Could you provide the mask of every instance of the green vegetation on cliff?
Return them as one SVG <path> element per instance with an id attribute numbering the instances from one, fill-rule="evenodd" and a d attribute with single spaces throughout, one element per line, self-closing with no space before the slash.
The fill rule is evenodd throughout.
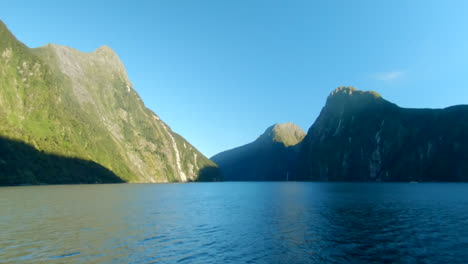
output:
<path id="1" fill-rule="evenodd" d="M 118 57 L 110 48 L 103 46 L 91 53 L 80 52 L 74 49 L 53 44 L 31 50 L 20 42 L 12 35 L 4 24 L 0 21 L 0 136 L 6 139 L 29 144 L 38 151 L 56 157 L 65 157 L 89 161 L 100 165 L 119 177 L 114 181 L 137 182 L 158 182 L 191 181 L 197 180 L 203 168 L 213 168 L 209 177 L 204 173 L 203 180 L 214 180 L 220 178 L 215 164 L 205 157 L 184 139 L 175 133 L 151 111 L 147 109 L 129 81 L 124 67 Z M 27 183 L 69 183 L 69 180 L 42 181 L 37 171 L 32 174 L 37 180 L 32 179 Z M 20 160 L 7 159 L 11 162 L 24 162 Z M 12 165 L 0 163 L 0 168 Z M 1 175 L 12 178 L 19 175 Z M 101 182 L 98 176 L 93 176 L 97 182 Z M 8 160 L 1 156 L 2 161 Z M 83 182 L 79 180 L 71 182 Z"/>

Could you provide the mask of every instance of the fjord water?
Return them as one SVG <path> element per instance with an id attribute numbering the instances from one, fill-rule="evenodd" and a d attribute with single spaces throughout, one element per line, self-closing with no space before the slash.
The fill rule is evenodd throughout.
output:
<path id="1" fill-rule="evenodd" d="M 316 183 L 285 182 L 279 183 L 253 182 L 223 183 L 83 185 L 15 187 L 0 188 L 0 262 L 13 263 L 175 263 L 413 263 L 468 263 L 468 184 L 424 184 Z"/>

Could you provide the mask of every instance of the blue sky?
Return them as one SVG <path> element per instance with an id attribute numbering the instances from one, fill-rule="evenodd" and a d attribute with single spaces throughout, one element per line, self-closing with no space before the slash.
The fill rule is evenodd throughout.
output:
<path id="1" fill-rule="evenodd" d="M 439 108 L 468 102 L 468 1 L 433 1 L 429 0 L 381 1 L 313 1 L 195 0 L 115 1 L 30 1 L 14 0 L 1 5 L 0 17 L 20 40 L 32 48 L 53 42 L 89 52 L 104 44 L 115 50 L 125 65 L 131 80 L 147 106 L 155 112 L 177 132 L 186 138 L 207 156 L 253 141 L 271 124 L 290 121 L 307 130 L 314 122 L 325 102 L 327 95 L 338 86 L 354 86 L 359 89 L 377 91 L 387 99 L 404 107 L 418 107 Z"/>

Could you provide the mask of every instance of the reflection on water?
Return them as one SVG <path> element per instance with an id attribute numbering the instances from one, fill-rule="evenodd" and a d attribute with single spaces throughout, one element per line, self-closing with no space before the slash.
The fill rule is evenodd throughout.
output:
<path id="1" fill-rule="evenodd" d="M 35 262 L 60 263 L 66 262 L 141 263 L 173 262 L 190 263 L 411 263 L 468 263 L 468 184 L 374 184 L 352 183 L 236 183 L 83 185 L 18 187 L 0 188 L 0 262 L 30 263 Z"/>

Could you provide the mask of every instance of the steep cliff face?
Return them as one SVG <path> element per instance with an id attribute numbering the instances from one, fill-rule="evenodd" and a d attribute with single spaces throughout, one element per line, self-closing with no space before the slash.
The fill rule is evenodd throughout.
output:
<path id="1" fill-rule="evenodd" d="M 305 132 L 299 127 L 292 123 L 285 123 L 283 124 L 276 124 L 270 127 L 255 141 L 249 144 L 217 154 L 211 158 L 215 162 L 219 165 L 225 180 L 230 181 L 280 181 L 287 180 L 294 177 L 298 152 L 299 150 L 298 145 L 305 136 Z"/>
<path id="2" fill-rule="evenodd" d="M 468 181 L 468 105 L 456 106 L 444 109 L 409 109 L 401 108 L 385 100 L 378 94 L 374 92 L 363 92 L 350 87 L 341 87 L 331 93 L 323 110 L 303 141 L 299 162 L 299 171 L 298 180 L 351 181 Z"/>
<path id="3" fill-rule="evenodd" d="M 216 168 L 216 165 L 205 157 L 184 139 L 175 133 L 155 114 L 145 107 L 128 78 L 124 66 L 115 53 L 109 47 L 103 46 L 90 53 L 80 52 L 71 48 L 52 44 L 34 49 L 30 49 L 18 41 L 8 30 L 4 24 L 0 22 L 0 136 L 29 144 L 39 151 L 65 157 L 79 158 L 97 163 L 113 172 L 121 179 L 128 182 L 157 182 L 188 181 L 200 179 L 201 172 L 209 168 Z M 2 175 L 9 184 L 19 184 L 15 180 L 15 175 Z M 219 178 L 217 172 L 201 177 L 206 180 Z M 5 164 L 4 159 L 0 155 L 0 165 Z M 32 183 L 40 183 L 31 178 Z"/>

